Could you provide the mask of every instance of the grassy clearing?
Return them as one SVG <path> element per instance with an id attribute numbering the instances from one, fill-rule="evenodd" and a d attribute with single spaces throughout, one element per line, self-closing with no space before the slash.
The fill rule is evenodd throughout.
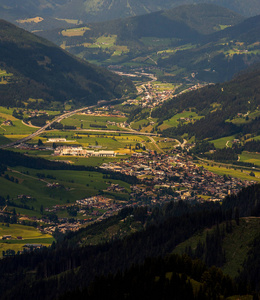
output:
<path id="1" fill-rule="evenodd" d="M 42 244 L 46 246 L 50 246 L 55 239 L 50 235 L 48 234 L 44 234 L 39 231 L 35 228 L 30 226 L 26 226 L 17 224 L 10 224 L 8 228 L 7 226 L 3 225 L 0 225 L 0 236 L 7 235 L 11 235 L 13 239 L 2 241 L 1 239 L 0 246 L 0 257 L 2 257 L 2 251 L 6 251 L 7 249 L 11 249 L 16 251 L 22 251 L 23 249 L 23 245 L 28 243 L 33 244 Z M 21 236 L 23 240 L 17 240 L 17 236 Z"/>
<path id="2" fill-rule="evenodd" d="M 235 138 L 234 134 L 233 136 L 229 136 L 214 140 L 213 140 L 209 142 L 213 143 L 216 148 L 225 148 L 227 144 L 228 146 L 232 145 L 229 143 L 235 139 Z"/>
<path id="3" fill-rule="evenodd" d="M 198 114 L 194 112 L 188 111 L 187 111 L 177 114 L 170 119 L 167 120 L 163 122 L 164 123 L 160 126 L 158 127 L 162 130 L 163 130 L 170 127 L 177 127 L 180 123 L 182 124 L 186 124 L 192 122 L 194 122 L 194 120 L 198 120 L 203 117 L 202 116 L 198 116 Z"/>
<path id="4" fill-rule="evenodd" d="M 39 23 L 43 21 L 44 19 L 41 17 L 36 17 L 34 18 L 29 18 L 21 20 L 17 20 L 17 22 L 21 24 L 28 23 Z"/>
<path id="5" fill-rule="evenodd" d="M 64 30 L 60 33 L 64 36 L 68 37 L 83 36 L 86 31 L 91 29 L 88 27 L 82 27 L 78 28 L 75 28 Z"/>
<path id="6" fill-rule="evenodd" d="M 106 48 L 110 48 L 115 45 L 117 36 L 115 35 L 110 35 L 106 36 L 102 36 L 97 39 L 95 44 L 99 45 L 100 47 L 104 49 Z"/>
<path id="7" fill-rule="evenodd" d="M 243 151 L 243 153 L 239 155 L 240 159 L 241 162 L 245 162 L 252 163 L 258 166 L 260 166 L 260 153 L 255 153 Z"/>
<path id="8" fill-rule="evenodd" d="M 258 235 L 260 228 L 260 218 L 241 218 L 239 227 L 234 221 L 232 224 L 233 229 L 231 233 L 226 233 L 223 242 L 223 248 L 225 249 L 226 257 L 226 262 L 222 268 L 224 273 L 233 277 L 237 276 L 240 268 L 242 268 L 242 265 L 247 256 L 247 254 L 250 248 L 250 245 L 254 239 Z M 185 252 L 185 248 L 191 246 L 192 249 L 195 250 L 199 240 L 205 244 L 206 238 L 206 234 L 214 229 L 215 227 L 211 229 L 207 229 L 200 233 L 195 235 L 189 239 L 184 242 L 180 244 L 174 249 L 173 253 L 181 254 Z M 220 229 L 221 231 L 223 226 L 225 230 L 225 224 L 221 224 Z"/>
<path id="9" fill-rule="evenodd" d="M 120 56 L 125 53 L 128 53 L 129 51 L 128 46 L 116 45 L 117 35 L 109 35 L 107 36 L 100 36 L 100 37 L 96 39 L 92 38 L 93 42 L 87 43 L 83 43 L 82 45 L 87 48 L 99 48 L 104 50 L 111 54 L 111 58 L 108 60 L 113 60 L 114 58 L 112 57 Z"/>

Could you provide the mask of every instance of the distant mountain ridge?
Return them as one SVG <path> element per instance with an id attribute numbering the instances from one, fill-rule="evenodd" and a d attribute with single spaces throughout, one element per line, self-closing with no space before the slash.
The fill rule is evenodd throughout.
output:
<path id="1" fill-rule="evenodd" d="M 0 24 L 0 69 L 12 75 L 8 79 L 8 83 L 0 85 L 0 105 L 10 106 L 20 104 L 30 98 L 37 99 L 42 99 L 48 101 L 59 101 L 62 103 L 72 99 L 85 104 L 94 103 L 99 100 L 117 98 L 130 91 L 136 90 L 130 81 L 108 71 L 95 66 L 81 60 L 64 51 L 50 42 L 23 30 L 1 19 Z"/>
<path id="2" fill-rule="evenodd" d="M 215 82 L 230 80 L 234 74 L 244 69 L 260 60 L 259 37 L 260 27 L 260 15 L 245 20 L 240 23 L 227 28 L 204 37 L 200 42 L 196 48 L 190 49 L 183 51 L 178 51 L 166 58 L 158 60 L 158 65 L 162 67 L 177 66 L 180 68 L 184 68 L 190 73 L 195 72 L 196 76 L 199 80 L 203 80 Z"/>
<path id="3" fill-rule="evenodd" d="M 230 9 L 238 13 L 248 17 L 260 14 L 260 4 L 258 0 L 249 0 L 245 2 L 244 0 L 165 0 L 161 1 L 157 0 L 123 0 L 119 1 L 109 0 L 63 0 L 35 0 L 37 1 L 27 0 L 22 1 L 14 0 L 0 0 L 0 17 L 13 21 L 22 18 L 30 18 L 38 16 L 45 18 L 48 17 L 64 19 L 74 19 L 85 22 L 97 22 L 146 14 L 149 13 L 172 8 L 185 4 L 212 3 Z"/>
<path id="4" fill-rule="evenodd" d="M 51 40 L 74 54 L 102 65 L 121 65 L 128 64 L 135 65 L 139 62 L 139 67 L 149 67 L 155 65 L 163 69 L 169 74 L 174 73 L 174 77 L 162 78 L 164 80 L 173 80 L 177 82 L 191 81 L 195 82 L 218 82 L 228 80 L 237 72 L 260 60 L 260 46 L 259 42 L 260 22 L 260 16 L 251 17 L 247 19 L 225 8 L 210 4 L 198 4 L 194 5 L 183 5 L 173 9 L 128 18 L 77 26 L 82 28 L 87 27 L 84 33 L 72 36 L 62 29 L 38 32 L 39 35 Z M 102 42 L 109 45 L 111 41 L 105 41 L 109 35 L 114 40 L 111 46 L 102 46 Z"/>

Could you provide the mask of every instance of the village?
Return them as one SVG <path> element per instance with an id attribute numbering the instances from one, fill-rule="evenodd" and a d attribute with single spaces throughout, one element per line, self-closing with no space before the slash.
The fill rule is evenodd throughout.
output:
<path id="1" fill-rule="evenodd" d="M 140 184 L 131 186 L 131 199 L 138 202 L 143 201 L 143 204 L 150 205 L 162 204 L 163 202 L 171 200 L 177 201 L 181 200 L 190 201 L 220 201 L 228 195 L 237 194 L 241 188 L 252 184 L 252 181 L 243 181 L 237 178 L 225 176 L 221 176 L 213 173 L 204 168 L 197 165 L 192 161 L 192 157 L 182 153 L 178 150 L 173 150 L 174 155 L 145 153 L 134 153 L 130 159 L 117 162 L 104 163 L 101 168 L 122 173 L 126 175 L 136 176 L 140 180 Z"/>
<path id="2" fill-rule="evenodd" d="M 247 181 L 232 177 L 226 176 L 221 176 L 211 172 L 193 162 L 193 158 L 179 150 L 175 149 L 171 154 L 158 154 L 153 152 L 133 153 L 131 157 L 114 162 L 104 163 L 101 168 L 127 175 L 136 176 L 138 179 L 138 183 L 130 185 L 131 190 L 129 201 L 120 201 L 108 198 L 102 195 L 98 195 L 91 197 L 78 200 L 69 206 L 78 212 L 74 218 L 69 221 L 68 218 L 59 219 L 57 224 L 52 223 L 43 229 L 47 233 L 52 233 L 57 230 L 63 233 L 70 231 L 76 231 L 84 224 L 101 221 L 113 215 L 126 206 L 146 206 L 151 207 L 163 204 L 170 201 L 187 201 L 191 203 L 210 201 L 216 201 L 220 202 L 228 195 L 237 194 L 244 187 L 251 185 L 254 181 Z M 124 187 L 122 187 L 118 184 L 111 184 L 106 191 L 121 192 L 126 192 Z M 61 206 L 57 205 L 50 209 L 46 208 L 46 211 L 56 213 L 61 210 L 69 209 L 67 205 Z M 76 219 L 77 214 L 82 214 L 85 219 Z"/>

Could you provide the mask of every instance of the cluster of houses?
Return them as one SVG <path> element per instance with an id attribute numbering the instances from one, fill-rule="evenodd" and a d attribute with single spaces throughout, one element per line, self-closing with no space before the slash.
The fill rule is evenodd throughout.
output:
<path id="1" fill-rule="evenodd" d="M 92 215 L 96 216 L 100 215 L 101 217 L 98 219 L 100 220 L 113 214 L 124 207 L 125 206 L 121 203 L 116 203 L 113 199 L 107 198 L 101 195 L 97 195 L 92 197 L 79 200 L 76 200 L 76 205 L 83 209 L 85 208 L 98 209 L 95 211 L 93 211 Z M 99 213 L 100 210 L 104 211 L 104 213 Z"/>
<path id="2" fill-rule="evenodd" d="M 117 162 L 103 163 L 102 168 L 138 177 L 141 183 L 131 186 L 132 191 L 131 196 L 132 199 L 147 199 L 146 204 L 153 203 L 161 203 L 167 200 L 198 200 L 203 201 L 207 199 L 211 201 L 220 201 L 229 194 L 236 194 L 241 188 L 252 184 L 252 182 L 246 181 L 231 177 L 224 177 L 211 172 L 204 168 L 198 166 L 192 162 L 192 157 L 178 153 L 178 149 L 175 156 L 170 156 L 163 154 L 159 155 L 145 154 L 133 154 L 130 160 L 122 160 Z M 167 193 L 163 192 L 167 189 Z"/>
<path id="3" fill-rule="evenodd" d="M 13 124 L 11 120 L 6 120 L 0 125 L 7 126 L 13 126 Z"/>

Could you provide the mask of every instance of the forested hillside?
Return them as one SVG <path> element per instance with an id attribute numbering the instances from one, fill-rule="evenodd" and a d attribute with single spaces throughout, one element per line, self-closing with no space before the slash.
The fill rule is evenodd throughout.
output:
<path id="1" fill-rule="evenodd" d="M 122 288 L 123 293 L 130 293 L 131 298 L 139 288 L 130 291 L 124 276 L 133 278 L 137 278 L 138 270 L 144 269 L 137 264 L 143 264 L 148 257 L 163 257 L 171 252 L 177 245 L 203 229 L 208 228 L 224 221 L 229 222 L 233 218 L 237 218 L 233 205 L 239 210 L 249 212 L 244 214 L 250 216 L 253 210 L 255 216 L 259 216 L 259 184 L 241 191 L 237 197 L 227 198 L 221 207 L 219 204 L 209 203 L 192 206 L 184 202 L 166 204 L 163 208 L 154 208 L 150 214 L 143 210 L 143 222 L 147 222 L 146 229 L 125 238 L 112 241 L 105 244 L 94 246 L 80 246 L 84 238 L 84 232 L 88 235 L 89 228 L 83 229 L 79 232 L 65 237 L 64 241 L 49 249 L 4 259 L 0 261 L 1 279 L 2 284 L 1 299 L 7 299 L 14 298 L 19 295 L 19 299 L 26 299 L 30 296 L 39 299 L 53 299 L 72 291 L 87 288 L 96 276 L 114 274 L 106 279 L 97 279 L 93 286 L 88 291 L 93 298 L 102 293 L 97 287 L 108 281 L 111 286 L 117 286 L 119 281 L 123 283 Z M 199 282 L 203 283 L 203 274 L 206 270 L 205 266 L 198 262 L 192 263 L 189 259 L 185 259 L 186 263 L 174 255 L 171 259 L 161 260 L 161 272 L 157 267 L 156 259 L 150 262 L 156 268 L 147 270 L 148 277 L 140 278 L 140 287 L 155 276 L 161 277 L 162 283 L 166 272 L 172 272 L 172 279 L 169 284 L 174 286 L 178 281 L 174 272 L 181 273 L 185 276 L 189 276 Z M 222 273 L 213 268 L 210 272 L 217 272 L 219 276 L 229 282 L 229 290 L 220 288 L 219 293 L 226 296 L 238 293 L 253 293 L 255 289 L 250 289 L 249 285 L 241 287 L 232 282 L 228 277 L 223 277 Z M 120 212 L 118 216 L 124 219 L 136 214 L 135 209 L 129 208 Z M 122 271 L 129 270 L 122 278 L 120 274 L 114 277 L 118 271 Z M 182 294 L 186 288 L 185 281 L 179 287 Z M 195 264 L 201 271 L 195 274 L 192 269 Z M 159 286 L 154 286 L 156 293 L 163 287 Z M 102 223 L 91 226 L 91 231 L 96 226 L 103 226 Z M 246 209 L 241 206 L 242 202 L 247 205 Z M 203 284 L 201 292 L 205 292 Z M 186 268 L 182 266 L 188 262 Z M 192 292 L 190 288 L 186 293 Z M 109 294 L 114 289 L 109 289 Z M 259 269 L 254 271 L 259 273 Z M 211 299 L 209 295 L 206 299 Z M 168 288 L 164 289 L 168 292 Z M 196 299 L 196 291 L 194 295 Z"/>
<path id="2" fill-rule="evenodd" d="M 131 82 L 107 71 L 92 65 L 76 58 L 57 47 L 53 44 L 43 39 L 16 27 L 5 21 L 0 21 L 0 69 L 8 74 L 7 80 L 0 85 L 0 104 L 6 106 L 20 106 L 31 98 L 35 100 L 40 98 L 41 106 L 45 105 L 43 101 L 58 101 L 62 103 L 68 100 L 73 100 L 85 104 L 95 103 L 99 100 L 116 98 L 136 89 Z"/>
<path id="3" fill-rule="evenodd" d="M 229 80 L 233 77 L 233 75 L 241 70 L 245 69 L 250 65 L 260 60 L 259 44 L 260 16 L 256 16 L 248 19 L 236 25 L 229 27 L 205 37 L 203 41 L 199 43 L 197 47 L 177 52 L 165 58 L 163 57 L 158 60 L 158 66 L 169 69 L 177 66 L 180 70 L 184 68 L 188 74 L 188 72 L 193 73 L 196 78 L 200 80 L 204 80 L 210 82 L 217 82 Z"/>
<path id="4" fill-rule="evenodd" d="M 212 139 L 239 133 L 245 134 L 250 133 L 259 134 L 259 117 L 249 118 L 243 122 L 238 123 L 233 121 L 239 114 L 246 114 L 249 112 L 254 112 L 259 110 L 260 96 L 260 69 L 259 64 L 252 70 L 244 73 L 230 81 L 222 84 L 211 85 L 193 92 L 183 94 L 171 100 L 152 112 L 152 116 L 161 120 L 166 120 L 170 118 L 174 115 L 183 111 L 191 109 L 195 111 L 203 117 L 192 124 L 186 124 L 173 128 L 166 129 L 163 133 L 167 136 L 179 136 L 187 133 L 189 137 L 194 136 L 198 139 Z"/>

